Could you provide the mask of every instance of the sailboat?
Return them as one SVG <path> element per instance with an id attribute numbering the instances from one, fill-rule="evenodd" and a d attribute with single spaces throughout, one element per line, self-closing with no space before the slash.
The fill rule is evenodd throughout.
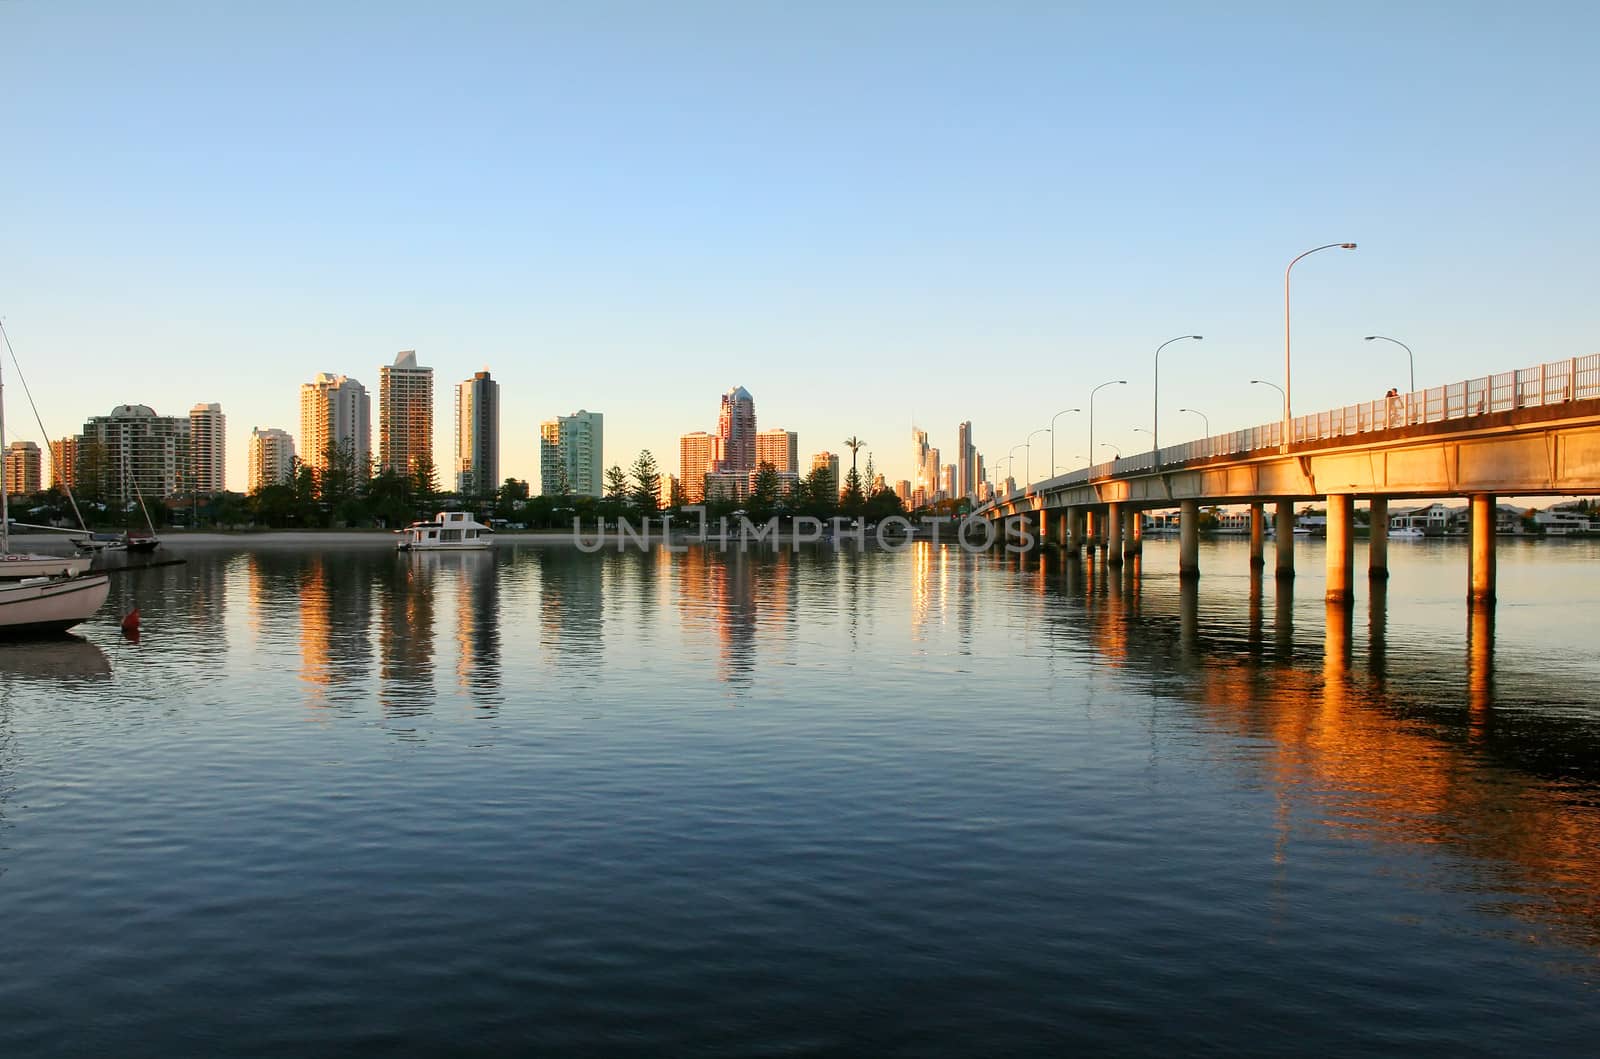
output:
<path id="1" fill-rule="evenodd" d="M 4 461 L 0 461 L 0 563 L 8 579 L 0 582 L 0 636 L 30 635 L 64 631 L 86 620 L 100 608 L 109 594 L 109 577 L 105 574 L 85 574 L 87 560 L 68 560 L 47 556 L 13 555 L 10 548 L 9 486 L 5 479 Z M 4 448 L 4 418 L 3 381 L 0 381 L 0 449 Z"/>
<path id="2" fill-rule="evenodd" d="M 146 522 L 147 530 L 128 529 L 122 538 L 122 545 L 129 553 L 152 553 L 160 544 L 136 478 L 128 469 L 127 448 L 123 447 L 123 455 L 124 477 L 132 484 L 138 504 Z"/>

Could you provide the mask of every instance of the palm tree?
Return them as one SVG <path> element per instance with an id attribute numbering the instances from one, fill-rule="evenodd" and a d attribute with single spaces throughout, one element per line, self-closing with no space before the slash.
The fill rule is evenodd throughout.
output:
<path id="1" fill-rule="evenodd" d="M 866 443 L 857 437 L 853 435 L 844 441 L 844 444 L 852 450 L 852 472 L 856 471 L 856 464 L 857 452 L 859 448 L 864 447 Z"/>

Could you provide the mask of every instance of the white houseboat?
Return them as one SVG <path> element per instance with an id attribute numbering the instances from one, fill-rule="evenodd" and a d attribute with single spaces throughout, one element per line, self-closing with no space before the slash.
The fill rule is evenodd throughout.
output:
<path id="1" fill-rule="evenodd" d="M 398 532 L 397 550 L 406 551 L 456 551 L 490 548 L 494 542 L 491 528 L 478 522 L 468 512 L 439 512 L 432 521 L 416 522 Z"/>

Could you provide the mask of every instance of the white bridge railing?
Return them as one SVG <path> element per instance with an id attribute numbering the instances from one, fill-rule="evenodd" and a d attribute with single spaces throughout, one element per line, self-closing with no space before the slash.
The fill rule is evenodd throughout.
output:
<path id="1" fill-rule="evenodd" d="M 1294 444 L 1323 441 L 1520 409 L 1552 405 L 1600 397 L 1600 357 L 1600 353 L 1487 376 L 1294 418 L 1291 427 Z M 1160 449 L 1159 462 L 1154 451 L 1116 459 L 1038 483 L 1052 488 L 1076 485 L 1107 477 L 1180 465 L 1194 460 L 1246 454 L 1280 447 L 1284 425 L 1280 421 Z M 1002 502 L 1028 494 L 1026 487 L 999 497 Z"/>

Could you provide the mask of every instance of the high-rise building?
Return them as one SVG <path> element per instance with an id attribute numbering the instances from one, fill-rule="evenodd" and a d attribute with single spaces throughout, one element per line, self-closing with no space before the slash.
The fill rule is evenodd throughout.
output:
<path id="1" fill-rule="evenodd" d="M 909 480 L 902 479 L 897 481 L 894 487 L 894 491 L 896 495 L 905 506 L 909 509 L 912 497 L 912 486 Z"/>
<path id="2" fill-rule="evenodd" d="M 371 455 L 370 398 L 362 383 L 344 376 L 321 373 L 311 382 L 301 386 L 299 451 L 302 462 L 318 470 L 327 469 L 330 446 L 348 447 L 359 465 L 364 465 Z"/>
<path id="3" fill-rule="evenodd" d="M 660 474 L 657 495 L 658 507 L 665 509 L 676 506 L 681 503 L 681 490 L 679 480 L 676 476 L 669 474 Z"/>
<path id="4" fill-rule="evenodd" d="M 226 490 L 225 449 L 226 418 L 219 403 L 203 403 L 194 405 L 189 414 L 190 428 L 190 488 L 199 493 L 210 494 L 220 493 Z"/>
<path id="5" fill-rule="evenodd" d="M 398 352 L 392 364 L 380 368 L 379 393 L 379 444 L 378 465 L 380 470 L 390 470 L 402 475 L 413 475 L 421 464 L 432 465 L 433 419 L 433 368 L 418 366 L 415 349 Z"/>
<path id="6" fill-rule="evenodd" d="M 941 472 L 941 455 L 939 449 L 930 447 L 927 451 L 923 472 L 923 481 L 928 502 L 941 498 L 943 494 Z"/>
<path id="7" fill-rule="evenodd" d="M 485 369 L 457 385 L 456 392 L 455 417 L 455 488 L 464 497 L 486 497 L 494 494 L 500 484 L 499 453 L 500 386 Z"/>
<path id="8" fill-rule="evenodd" d="M 77 479 L 93 474 L 95 488 L 106 498 L 127 504 L 141 497 L 147 500 L 164 498 L 189 490 L 190 419 L 158 416 L 148 405 L 120 405 L 107 415 L 89 418 L 78 441 Z"/>
<path id="9" fill-rule="evenodd" d="M 10 495 L 39 493 L 42 489 L 41 451 L 33 441 L 14 441 L 5 449 L 4 462 L 5 491 Z"/>
<path id="10" fill-rule="evenodd" d="M 684 503 L 695 504 L 703 502 L 706 497 L 706 476 L 719 470 L 723 462 L 722 437 L 701 431 L 682 435 L 680 439 L 680 486 L 683 496 Z"/>
<path id="11" fill-rule="evenodd" d="M 976 451 L 972 441 L 972 426 L 970 421 L 963 421 L 958 427 L 957 466 L 957 479 L 955 496 L 970 499 L 975 495 L 975 484 L 978 479 L 976 472 Z"/>
<path id="12" fill-rule="evenodd" d="M 913 473 L 912 482 L 913 494 L 918 488 L 928 492 L 930 484 L 927 474 L 929 446 L 927 432 L 913 426 L 912 430 L 913 452 Z"/>
<path id="13" fill-rule="evenodd" d="M 277 428 L 253 428 L 249 442 L 247 479 L 249 492 L 253 494 L 268 486 L 287 483 L 291 480 L 295 459 L 294 440 L 288 432 Z"/>
<path id="14" fill-rule="evenodd" d="M 748 472 L 756 468 L 756 416 L 753 398 L 741 385 L 723 394 L 717 434 L 722 442 L 721 469 L 733 472 Z"/>
<path id="15" fill-rule="evenodd" d="M 603 414 L 581 410 L 570 415 L 544 422 L 541 426 L 541 493 L 550 496 L 566 493 L 599 497 L 604 493 L 603 444 Z"/>
<path id="16" fill-rule="evenodd" d="M 758 469 L 762 463 L 770 463 L 776 472 L 797 474 L 799 469 L 797 432 L 780 429 L 762 430 L 756 435 L 755 464 Z"/>
<path id="17" fill-rule="evenodd" d="M 78 439 L 75 435 L 49 442 L 51 458 L 50 482 L 51 488 L 70 488 L 76 486 L 76 470 L 78 458 Z"/>
<path id="18" fill-rule="evenodd" d="M 813 455 L 811 462 L 811 468 L 814 473 L 819 469 L 826 469 L 831 476 L 836 492 L 842 490 L 842 483 L 840 475 L 841 462 L 840 455 L 825 451 Z"/>

